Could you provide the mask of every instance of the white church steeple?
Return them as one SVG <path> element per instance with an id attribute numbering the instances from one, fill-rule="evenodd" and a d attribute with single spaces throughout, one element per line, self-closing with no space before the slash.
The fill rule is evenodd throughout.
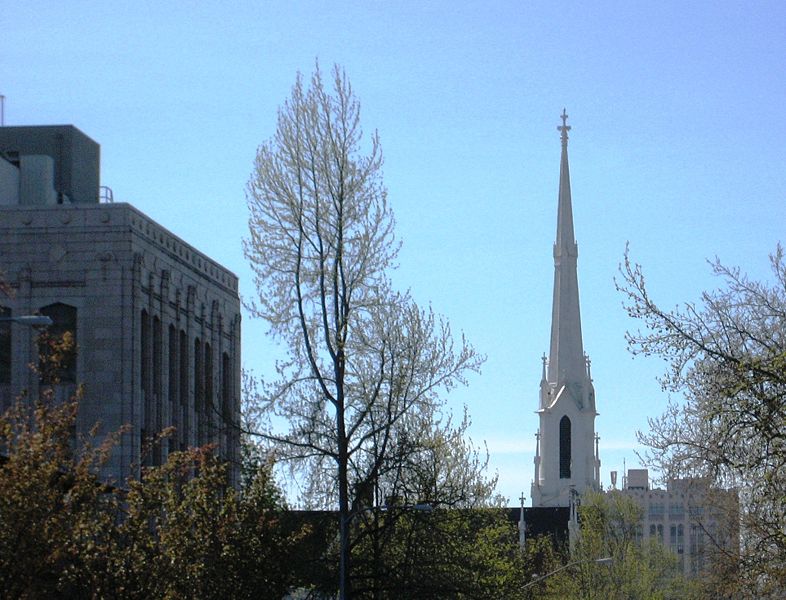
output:
<path id="1" fill-rule="evenodd" d="M 550 350 L 548 358 L 544 363 L 540 388 L 538 440 L 535 459 L 535 479 L 532 485 L 533 506 L 569 506 L 571 489 L 581 492 L 599 487 L 599 460 L 593 421 L 597 415 L 588 357 L 584 354 L 581 327 L 577 267 L 578 249 L 574 235 L 568 156 L 568 116 L 564 109 L 561 118 L 561 156 L 556 239 L 554 246 L 554 279 Z"/>

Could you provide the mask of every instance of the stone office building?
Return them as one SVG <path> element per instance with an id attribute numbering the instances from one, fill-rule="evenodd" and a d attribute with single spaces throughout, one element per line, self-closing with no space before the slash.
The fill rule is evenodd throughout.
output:
<path id="1" fill-rule="evenodd" d="M 49 334 L 72 333 L 77 347 L 61 367 L 55 393 L 65 399 L 81 384 L 85 387 L 78 411 L 77 435 L 86 433 L 98 422 L 103 434 L 129 425 L 103 474 L 120 484 L 144 464 L 160 464 L 170 452 L 211 442 L 222 457 L 237 466 L 240 383 L 240 309 L 236 276 L 128 204 L 103 202 L 99 198 L 99 145 L 73 126 L 39 126 L 35 127 L 0 127 L 0 270 L 11 289 L 10 296 L 0 296 L 0 309 L 5 317 L 40 313 L 54 319 Z M 34 396 L 45 382 L 30 367 L 40 354 L 35 331 L 23 325 L 0 322 L 0 402 L 4 408 L 24 389 Z M 147 442 L 168 426 L 175 432 L 158 445 Z"/>
<path id="2" fill-rule="evenodd" d="M 676 557 L 678 568 L 688 577 L 698 577 L 711 569 L 713 561 L 725 557 L 734 557 L 739 544 L 739 529 L 737 525 L 739 514 L 737 491 L 713 488 L 707 480 L 686 478 L 669 480 L 665 489 L 650 487 L 648 469 L 628 469 L 624 476 L 621 490 L 616 490 L 616 472 L 612 473 L 612 487 L 607 493 L 624 495 L 634 501 L 641 509 L 641 522 L 636 531 L 637 538 L 656 540 L 670 549 Z"/>

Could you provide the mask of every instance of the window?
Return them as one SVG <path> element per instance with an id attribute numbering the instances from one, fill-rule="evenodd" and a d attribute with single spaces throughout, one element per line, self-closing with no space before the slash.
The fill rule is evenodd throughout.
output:
<path id="1" fill-rule="evenodd" d="M 571 424 L 570 420 L 567 416 L 563 416 L 559 425 L 559 448 L 560 458 L 559 462 L 560 474 L 560 479 L 571 478 Z"/>
<path id="2" fill-rule="evenodd" d="M 213 363 L 211 347 L 209 343 L 204 343 L 204 390 L 203 394 L 204 398 L 202 407 L 203 413 L 200 419 L 200 434 L 202 437 L 201 443 L 203 444 L 212 441 L 210 437 L 213 433 L 211 426 L 214 408 L 213 403 L 214 382 L 213 375 Z"/>
<path id="3" fill-rule="evenodd" d="M 633 529 L 633 534 L 634 542 L 639 545 L 641 544 L 643 537 L 643 528 L 641 524 L 636 524 Z"/>
<path id="4" fill-rule="evenodd" d="M 56 303 L 42 308 L 39 313 L 52 319 L 52 323 L 39 337 L 39 364 L 41 381 L 46 384 L 59 383 L 76 383 L 77 342 L 77 308 L 61 303 Z"/>
<path id="5" fill-rule="evenodd" d="M 684 526 L 681 524 L 670 524 L 670 546 L 672 551 L 681 556 L 684 552 Z"/>
<path id="6" fill-rule="evenodd" d="M 198 337 L 194 342 L 194 408 L 197 413 L 201 412 L 203 401 L 203 376 L 202 359 L 203 361 L 202 346 Z"/>
<path id="7" fill-rule="evenodd" d="M 11 382 L 12 356 L 11 321 L 0 321 L 0 384 L 8 384 Z M 9 319 L 12 315 L 11 309 L 6 307 L 0 306 L 0 317 Z"/>
<path id="8" fill-rule="evenodd" d="M 179 371 L 180 364 L 178 357 L 179 342 L 176 328 L 171 323 L 168 328 L 168 378 L 167 391 L 170 415 L 170 424 L 174 426 L 178 435 L 181 428 L 180 420 L 178 395 Z M 174 439 L 170 437 L 170 453 L 174 451 L 173 447 Z"/>
<path id="9" fill-rule="evenodd" d="M 661 524 L 651 524 L 650 526 L 649 535 L 650 539 L 657 540 L 662 544 L 664 540 L 664 526 Z"/>
<path id="10" fill-rule="evenodd" d="M 144 400 L 143 409 L 143 422 L 146 435 L 156 435 L 162 428 L 161 418 L 162 410 L 161 402 L 162 342 L 161 320 L 157 316 L 151 317 L 144 308 L 141 312 L 140 327 L 140 363 L 141 388 Z M 144 464 L 151 465 L 158 465 L 162 463 L 162 445 L 160 441 L 151 440 L 147 442 L 147 447 Z"/>
<path id="11" fill-rule="evenodd" d="M 684 504 L 679 502 L 673 502 L 669 504 L 669 515 L 670 519 L 675 520 L 680 520 L 684 518 L 685 511 L 684 508 Z"/>
<path id="12" fill-rule="evenodd" d="M 151 388 L 150 365 L 150 320 L 147 311 L 142 310 L 141 314 L 140 349 L 140 366 L 141 388 L 146 404 L 150 401 Z"/>
<path id="13" fill-rule="evenodd" d="M 179 359 L 180 363 L 179 374 L 180 379 L 179 384 L 179 390 L 180 412 L 182 419 L 178 433 L 178 437 L 180 444 L 179 450 L 185 450 L 188 441 L 189 429 L 189 373 L 189 358 L 187 336 L 185 330 L 180 330 L 179 335 Z"/>
<path id="14" fill-rule="evenodd" d="M 207 415 L 213 411 L 213 394 L 214 390 L 213 367 L 213 359 L 211 347 L 209 343 L 204 343 L 204 350 L 205 355 L 204 362 L 204 397 L 203 412 Z"/>
<path id="15" fill-rule="evenodd" d="M 204 432 L 205 428 L 204 419 L 201 415 L 203 410 L 204 398 L 204 392 L 203 349 L 199 337 L 194 340 L 194 413 L 196 436 L 196 445 L 202 445 L 205 443 Z"/>
<path id="16" fill-rule="evenodd" d="M 665 505 L 662 503 L 653 503 L 649 505 L 649 519 L 663 519 L 665 512 Z"/>
<path id="17" fill-rule="evenodd" d="M 182 407 L 188 407 L 188 390 L 189 392 L 188 377 L 189 373 L 188 368 L 188 350 L 187 337 L 185 331 L 180 330 L 179 335 L 179 358 L 180 362 L 179 375 L 180 376 L 179 389 L 180 403 Z"/>
<path id="18" fill-rule="evenodd" d="M 152 368 L 153 382 L 153 392 L 155 400 L 160 401 L 162 386 L 162 328 L 160 319 L 157 316 L 153 318 L 153 346 L 152 350 L 153 362 Z"/>
<path id="19" fill-rule="evenodd" d="M 168 398 L 173 417 L 174 416 L 178 400 L 178 392 L 177 388 L 179 381 L 179 368 L 180 364 L 178 358 L 178 342 L 177 331 L 173 325 L 169 325 L 168 330 Z"/>
<path id="20" fill-rule="evenodd" d="M 702 527 L 697 525 L 692 525 L 690 532 L 690 542 L 691 572 L 695 575 L 702 572 L 705 568 L 704 557 L 704 531 Z"/>
<path id="21" fill-rule="evenodd" d="M 226 424 L 231 424 L 233 416 L 232 413 L 232 373 L 230 356 L 226 353 L 222 354 L 222 379 L 221 398 L 222 406 L 221 410 L 222 418 Z"/>

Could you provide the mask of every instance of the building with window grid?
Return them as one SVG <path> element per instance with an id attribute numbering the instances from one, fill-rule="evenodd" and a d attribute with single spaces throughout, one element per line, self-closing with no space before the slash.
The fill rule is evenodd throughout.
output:
<path id="1" fill-rule="evenodd" d="M 0 297 L 0 309 L 4 317 L 43 313 L 54 320 L 47 333 L 50 340 L 67 333 L 76 344 L 50 381 L 31 367 L 48 348 L 36 330 L 16 323 L 0 322 L 0 406 L 8 406 L 24 389 L 35 398 L 42 386 L 52 384 L 59 399 L 68 398 L 83 384 L 76 435 L 86 434 L 98 422 L 101 434 L 127 428 L 103 475 L 121 485 L 128 475 L 136 475 L 141 464 L 160 464 L 171 451 L 212 443 L 222 457 L 237 466 L 240 383 L 240 313 L 238 277 L 128 204 L 99 201 L 99 145 L 73 126 L 35 126 L 31 127 L 0 127 L 0 267 L 11 294 Z M 157 445 L 149 442 L 168 427 L 173 433 Z"/>

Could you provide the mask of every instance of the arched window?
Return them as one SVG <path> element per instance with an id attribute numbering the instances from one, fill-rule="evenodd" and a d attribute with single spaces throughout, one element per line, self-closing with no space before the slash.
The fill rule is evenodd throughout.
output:
<path id="1" fill-rule="evenodd" d="M 559 425 L 559 448 L 560 458 L 559 462 L 560 474 L 561 479 L 571 477 L 571 424 L 570 420 L 567 416 L 563 416 Z"/>
<path id="2" fill-rule="evenodd" d="M 11 382 L 12 356 L 11 321 L 0 321 L 0 384 L 8 384 Z M 7 319 L 12 316 L 11 308 L 0 306 L 0 317 Z"/>
<path id="3" fill-rule="evenodd" d="M 76 383 L 77 343 L 77 311 L 75 307 L 60 303 L 56 303 L 44 307 L 40 310 L 41 314 L 52 318 L 52 323 L 39 337 L 40 376 L 43 383 Z"/>

